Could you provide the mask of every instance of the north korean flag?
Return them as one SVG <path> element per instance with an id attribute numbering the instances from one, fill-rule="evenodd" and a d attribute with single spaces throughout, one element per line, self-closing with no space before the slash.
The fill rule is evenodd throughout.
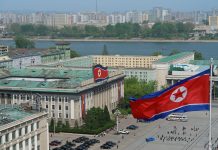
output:
<path id="1" fill-rule="evenodd" d="M 102 81 L 108 78 L 108 72 L 107 67 L 104 67 L 98 64 L 99 65 L 94 66 L 93 71 L 95 83 L 96 82 Z"/>
<path id="2" fill-rule="evenodd" d="M 160 118 L 164 118 L 173 112 L 183 112 L 194 111 L 209 110 L 209 76 L 210 70 L 208 69 L 198 74 L 185 79 L 178 82 L 175 85 L 171 86 L 164 90 L 160 91 L 147 95 L 144 96 L 138 99 L 131 98 L 130 101 L 130 105 L 134 118 L 141 119 L 150 120 L 155 120 Z"/>

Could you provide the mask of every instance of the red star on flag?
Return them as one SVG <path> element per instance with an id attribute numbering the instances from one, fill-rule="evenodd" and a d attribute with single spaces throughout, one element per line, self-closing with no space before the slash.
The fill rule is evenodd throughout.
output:
<path id="1" fill-rule="evenodd" d="M 183 97 L 183 95 L 184 91 L 181 91 L 180 88 L 179 88 L 176 93 L 172 94 L 175 96 L 175 100 L 180 97 L 184 98 Z"/>

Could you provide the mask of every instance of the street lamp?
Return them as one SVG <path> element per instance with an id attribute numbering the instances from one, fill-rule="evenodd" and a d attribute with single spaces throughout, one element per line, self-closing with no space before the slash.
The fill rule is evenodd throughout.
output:
<path id="1" fill-rule="evenodd" d="M 119 130 L 119 125 L 118 127 L 119 122 L 118 118 L 121 113 L 118 109 L 114 112 L 114 115 L 116 115 L 116 120 L 117 124 L 116 122 L 117 128 L 117 134 Z"/>

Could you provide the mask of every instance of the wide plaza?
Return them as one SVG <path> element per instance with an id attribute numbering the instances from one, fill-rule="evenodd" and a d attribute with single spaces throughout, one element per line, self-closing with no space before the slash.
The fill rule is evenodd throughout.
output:
<path id="1" fill-rule="evenodd" d="M 50 141 L 55 140 L 61 140 L 63 144 L 67 141 L 71 141 L 76 138 L 82 136 L 86 136 L 90 138 L 95 138 L 101 141 L 88 149 L 93 150 L 99 150 L 101 145 L 107 141 L 111 141 L 116 142 L 118 146 L 115 146 L 111 149 L 128 150 L 180 150 L 203 150 L 208 149 L 209 120 L 209 111 L 200 111 L 198 112 L 191 112 L 185 113 L 188 117 L 188 121 L 186 122 L 169 121 L 162 119 L 152 122 L 138 122 L 130 115 L 125 118 L 120 119 L 119 129 L 123 129 L 132 124 L 137 125 L 139 128 L 135 130 L 131 130 L 129 134 L 125 135 L 116 135 L 116 127 L 112 130 L 108 132 L 103 136 L 85 135 L 81 135 L 69 133 L 57 133 L 50 138 Z M 212 141 L 213 149 L 215 150 L 218 144 L 218 104 L 213 104 L 212 109 Z M 145 138 L 154 137 L 156 141 L 150 142 L 146 142 Z"/>

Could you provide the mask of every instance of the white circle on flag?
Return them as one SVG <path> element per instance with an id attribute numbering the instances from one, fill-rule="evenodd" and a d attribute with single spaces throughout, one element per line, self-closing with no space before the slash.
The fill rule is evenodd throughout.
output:
<path id="1" fill-rule="evenodd" d="M 184 100 L 186 98 L 187 94 L 187 88 L 183 86 L 180 87 L 173 91 L 170 97 L 170 100 L 174 102 L 180 102 Z"/>
<path id="2" fill-rule="evenodd" d="M 102 70 L 98 69 L 98 77 L 102 76 L 101 75 L 101 71 Z"/>

